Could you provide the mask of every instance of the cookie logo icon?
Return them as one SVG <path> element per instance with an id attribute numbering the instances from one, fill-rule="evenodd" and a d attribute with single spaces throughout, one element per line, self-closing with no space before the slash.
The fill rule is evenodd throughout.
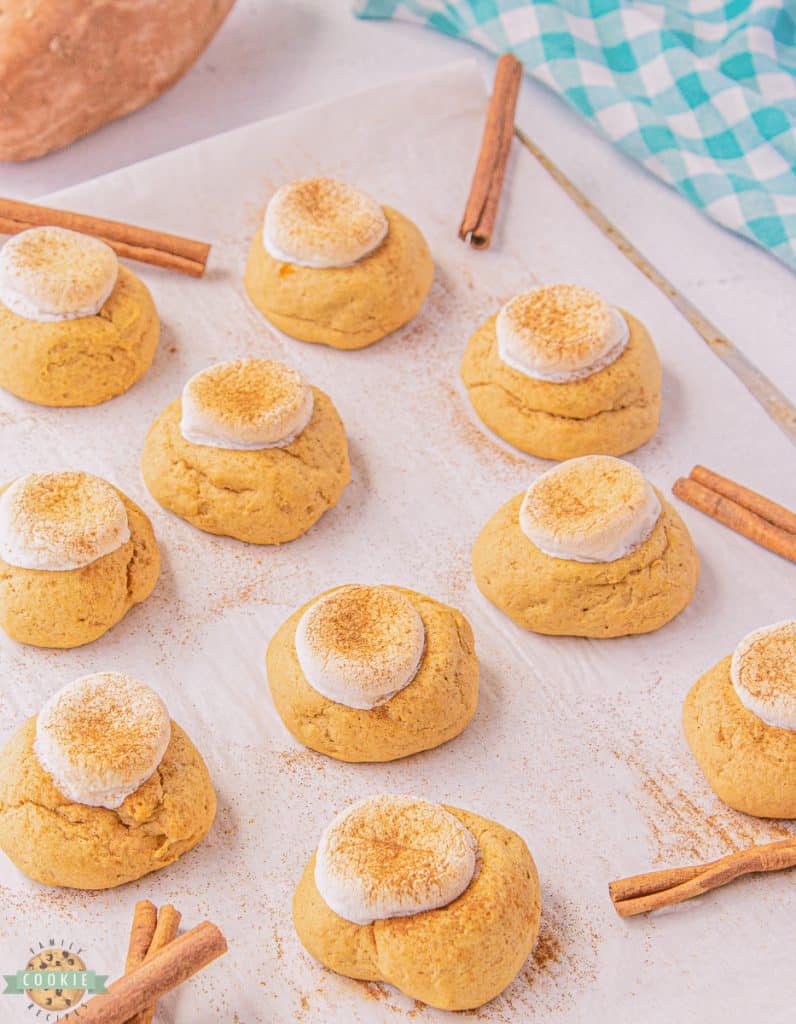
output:
<path id="1" fill-rule="evenodd" d="M 33 956 L 26 965 L 26 972 L 35 977 L 40 974 L 43 978 L 52 971 L 82 973 L 86 971 L 85 963 L 77 954 L 63 948 L 47 948 Z M 76 1007 L 87 993 L 85 988 L 33 988 L 25 990 L 25 994 L 38 1007 L 55 1012 L 67 1011 Z"/>
<path id="2" fill-rule="evenodd" d="M 49 1022 L 62 1021 L 73 1016 L 77 1019 L 86 996 L 105 992 L 106 975 L 98 975 L 87 967 L 80 948 L 75 948 L 75 944 L 57 943 L 52 938 L 48 943 L 38 942 L 38 949 L 31 948 L 31 954 L 24 969 L 3 976 L 6 984 L 3 995 L 21 995 L 27 998 L 27 1010 L 31 1011 L 37 1019 Z"/>

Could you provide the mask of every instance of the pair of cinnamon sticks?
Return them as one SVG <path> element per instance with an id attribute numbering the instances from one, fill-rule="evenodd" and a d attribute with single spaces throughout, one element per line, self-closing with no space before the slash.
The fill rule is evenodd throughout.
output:
<path id="1" fill-rule="evenodd" d="M 746 874 L 782 870 L 796 866 L 796 837 L 733 852 L 719 859 L 707 863 L 646 873 L 609 883 L 609 893 L 615 909 L 620 916 L 627 917 L 656 910 L 682 902 L 724 885 Z"/>
<path id="2" fill-rule="evenodd" d="M 124 975 L 108 987 L 107 993 L 96 995 L 80 1008 L 79 1015 L 82 1024 L 151 1024 L 155 1013 L 157 1001 L 227 951 L 227 942 L 218 927 L 207 920 L 177 938 L 181 915 L 172 905 L 167 904 L 158 909 L 148 899 L 136 903 L 131 929 Z"/>
<path id="3" fill-rule="evenodd" d="M 687 478 L 679 478 L 672 487 L 673 493 L 682 500 L 763 547 L 791 561 L 796 563 L 796 514 L 762 495 L 705 467 L 696 465 Z"/>
<path id="4" fill-rule="evenodd" d="M 52 226 L 65 228 L 94 236 L 105 242 L 120 256 L 197 277 L 204 275 L 210 248 L 209 244 L 155 230 L 148 229 L 108 219 L 51 208 L 8 198 L 0 198 L 0 234 L 15 234 L 35 226 Z"/>

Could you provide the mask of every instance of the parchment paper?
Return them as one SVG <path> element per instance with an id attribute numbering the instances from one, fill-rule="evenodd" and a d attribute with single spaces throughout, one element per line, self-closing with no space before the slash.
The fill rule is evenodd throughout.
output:
<path id="1" fill-rule="evenodd" d="M 470 576 L 469 550 L 486 518 L 548 465 L 508 449 L 475 422 L 458 382 L 459 361 L 469 333 L 511 295 L 538 282 L 575 281 L 594 287 L 647 322 L 665 364 L 663 415 L 659 434 L 631 458 L 665 491 L 698 460 L 792 506 L 796 503 L 792 447 L 670 304 L 602 237 L 520 146 L 515 147 L 495 246 L 488 252 L 471 252 L 455 237 L 484 123 L 485 88 L 470 62 L 395 85 L 253 125 L 135 166 L 51 197 L 52 202 L 213 241 L 210 269 L 204 281 L 135 266 L 150 286 L 162 316 L 163 336 L 153 369 L 130 393 L 94 409 L 46 410 L 0 395 L 4 479 L 32 469 L 84 468 L 119 485 L 151 515 L 163 554 L 163 573 L 154 595 L 100 641 L 70 652 L 36 651 L 2 638 L 2 742 L 59 686 L 84 672 L 124 670 L 156 686 L 204 755 L 217 787 L 220 811 L 209 839 L 178 865 L 105 895 L 47 891 L 1 860 L 0 973 L 22 969 L 32 948 L 51 939 L 81 946 L 88 968 L 115 976 L 122 966 L 133 902 L 144 896 L 178 905 L 188 926 L 207 916 L 225 929 L 232 952 L 161 1003 L 160 1022 L 382 1022 L 451 1020 L 380 985 L 354 982 L 325 971 L 302 950 L 290 922 L 291 891 L 326 822 L 347 801 L 380 791 L 409 792 L 471 808 L 520 832 L 537 860 L 543 886 L 543 924 L 537 953 L 506 993 L 464 1021 L 784 1021 L 791 1018 L 795 987 L 796 874 L 752 878 L 653 918 L 618 920 L 606 895 L 608 880 L 656 866 L 675 865 L 790 834 L 787 827 L 732 813 L 712 795 L 686 747 L 680 728 L 681 701 L 692 682 L 752 628 L 793 615 L 794 567 L 678 503 L 703 558 L 697 598 L 681 616 L 654 635 L 617 640 L 552 639 L 523 633 L 480 597 Z M 293 608 L 330 586 L 357 580 L 410 586 L 460 607 L 473 624 L 483 673 L 478 714 L 464 735 L 440 749 L 387 766 L 342 765 L 299 747 L 283 728 L 267 693 L 263 660 L 268 639 Z M 219 359 L 262 354 L 289 361 L 332 395 L 347 426 L 354 477 L 340 504 L 304 538 L 278 549 L 253 547 L 203 534 L 157 507 L 142 483 L 138 462 L 147 426 L 191 374 Z M 345 354 L 287 339 L 262 321 L 240 284 L 245 254 L 269 193 L 284 180 L 319 172 L 348 178 L 417 220 L 438 262 L 433 292 L 416 322 L 369 350 Z M 2 1021 L 34 1020 L 24 997 L 0 997 Z"/>

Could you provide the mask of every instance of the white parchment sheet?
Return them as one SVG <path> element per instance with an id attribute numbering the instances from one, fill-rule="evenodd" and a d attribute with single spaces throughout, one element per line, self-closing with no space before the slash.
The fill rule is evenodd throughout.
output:
<path id="1" fill-rule="evenodd" d="M 449 1018 L 380 985 L 354 982 L 329 973 L 303 952 L 290 922 L 291 891 L 326 822 L 347 801 L 383 790 L 422 795 L 472 809 L 520 832 L 535 856 L 543 884 L 543 922 L 537 954 L 503 996 L 465 1019 L 487 1022 L 791 1021 L 795 992 L 796 874 L 752 878 L 657 916 L 621 922 L 607 898 L 608 880 L 657 866 L 677 865 L 789 834 L 787 825 L 754 820 L 724 808 L 707 788 L 679 728 L 682 699 L 692 682 L 752 628 L 794 615 L 794 567 L 678 503 L 702 556 L 702 575 L 693 605 L 657 634 L 617 640 L 552 639 L 524 633 L 482 599 L 471 578 L 468 553 L 480 528 L 495 510 L 548 465 L 504 447 L 475 422 L 457 377 L 468 334 L 513 294 L 538 282 L 573 281 L 594 287 L 648 324 L 665 365 L 663 413 L 659 435 L 630 458 L 664 490 L 699 461 L 792 506 L 796 504 L 793 450 L 775 425 L 673 308 L 598 232 L 521 147 L 515 146 L 494 249 L 473 253 L 455 237 L 484 123 L 486 88 L 470 62 L 384 88 L 256 124 L 123 170 L 50 198 L 53 203 L 209 240 L 214 244 L 206 279 L 135 267 L 151 287 L 164 324 L 155 366 L 130 393 L 94 409 L 47 410 L 0 395 L 4 480 L 33 469 L 83 468 L 119 484 L 151 516 L 163 555 L 162 577 L 153 596 L 99 642 L 65 653 L 24 648 L 0 636 L 2 742 L 54 689 L 82 673 L 110 669 L 128 672 L 156 686 L 204 755 L 219 793 L 219 814 L 209 839 L 178 864 L 123 889 L 100 894 L 45 891 L 1 859 L 0 974 L 24 968 L 30 946 L 52 939 L 78 944 L 90 969 L 116 977 L 121 969 L 134 900 L 174 901 L 189 926 L 208 916 L 226 931 L 232 952 L 161 1003 L 158 1021 L 182 1024 L 441 1021 Z M 440 749 L 383 767 L 339 764 L 297 746 L 274 713 L 264 678 L 264 652 L 271 634 L 295 607 L 330 586 L 357 581 L 406 585 L 461 607 L 473 625 L 483 673 L 478 715 L 462 736 Z M 158 507 L 143 486 L 138 462 L 147 426 L 194 372 L 218 360 L 255 354 L 293 363 L 334 398 L 349 433 L 354 478 L 339 505 L 302 539 L 280 548 L 258 548 L 201 533 Z M 416 322 L 361 353 L 338 352 L 285 338 L 264 322 L 245 297 L 241 281 L 246 252 L 269 194 L 285 180 L 318 173 L 342 176 L 415 219 L 430 242 L 438 268 L 432 293 Z M 0 997 L 1 1021 L 35 1020 L 24 997 Z M 785 336 L 760 338 L 761 346 L 787 343 Z"/>

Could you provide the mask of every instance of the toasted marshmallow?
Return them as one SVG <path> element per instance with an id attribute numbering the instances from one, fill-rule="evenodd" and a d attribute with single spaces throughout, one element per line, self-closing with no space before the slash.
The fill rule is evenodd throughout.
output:
<path id="1" fill-rule="evenodd" d="M 112 248 L 97 238 L 59 227 L 34 227 L 21 232 L 8 240 L 0 251 L 0 302 L 22 318 L 44 322 L 63 321 L 96 315 L 113 291 L 118 275 L 118 259 Z"/>
<path id="2" fill-rule="evenodd" d="M 146 685 L 120 673 L 108 672 L 82 677 L 60 689 L 48 700 L 37 717 L 34 751 L 41 766 L 52 776 L 56 788 L 70 800 L 82 804 L 112 809 L 118 807 L 154 773 L 162 760 L 171 737 L 171 723 L 167 708 L 159 696 Z"/>
<path id="3" fill-rule="evenodd" d="M 557 383 L 575 381 L 589 376 L 614 362 L 626 348 L 629 338 L 629 327 L 621 313 L 607 304 L 598 294 L 586 288 L 569 284 L 558 284 L 535 289 L 517 296 L 504 306 L 498 315 L 496 326 L 498 353 L 504 363 L 531 378 Z"/>
<path id="4" fill-rule="evenodd" d="M 358 925 L 370 924 L 375 920 L 408 916 L 444 907 L 461 895 L 473 879 L 477 857 L 477 840 L 461 821 L 439 804 L 407 796 L 381 795 L 356 802 L 336 817 L 323 833 L 316 856 L 315 881 L 321 897 L 336 914 Z"/>
<path id="5" fill-rule="evenodd" d="M 732 656 L 730 672 L 733 686 L 740 701 L 746 708 L 769 726 L 796 731 L 796 620 L 788 620 L 753 631 L 741 640 Z"/>
<path id="6" fill-rule="evenodd" d="M 356 263 L 379 247 L 388 233 L 389 224 L 382 207 L 369 195 L 343 182 L 324 177 L 317 177 L 294 181 L 281 187 L 274 195 L 267 206 L 263 231 L 263 241 L 266 251 L 277 260 L 315 268 L 345 267 Z"/>
<path id="7" fill-rule="evenodd" d="M 185 439 L 194 444 L 233 450 L 254 450 L 287 446 L 305 429 L 311 418 L 314 404 L 313 391 L 297 371 L 276 361 L 263 359 L 244 359 L 217 364 L 198 373 L 186 383 L 182 397 L 182 413 L 180 429 Z"/>
<path id="8" fill-rule="evenodd" d="M 519 520 L 522 531 L 544 554 L 556 558 L 584 562 L 612 562 L 627 555 L 647 539 L 659 519 L 661 504 L 654 490 L 636 467 L 622 460 L 608 456 L 593 455 L 568 460 L 542 474 L 529 487 L 521 506 Z"/>
<path id="9" fill-rule="evenodd" d="M 347 585 L 318 598 L 303 614 L 296 629 L 295 644 L 299 664 L 310 686 L 332 701 L 352 708 L 369 710 L 384 704 L 412 682 L 423 658 L 425 643 L 425 628 L 421 617 L 410 601 L 398 591 L 386 586 Z"/>
<path id="10" fill-rule="evenodd" d="M 105 481 L 88 473 L 87 472 L 32 473 L 17 479 L 0 496 L 0 559 L 11 565 L 29 569 L 63 571 L 81 568 L 114 551 L 130 540 L 130 532 L 126 508 L 117 491 Z"/>

